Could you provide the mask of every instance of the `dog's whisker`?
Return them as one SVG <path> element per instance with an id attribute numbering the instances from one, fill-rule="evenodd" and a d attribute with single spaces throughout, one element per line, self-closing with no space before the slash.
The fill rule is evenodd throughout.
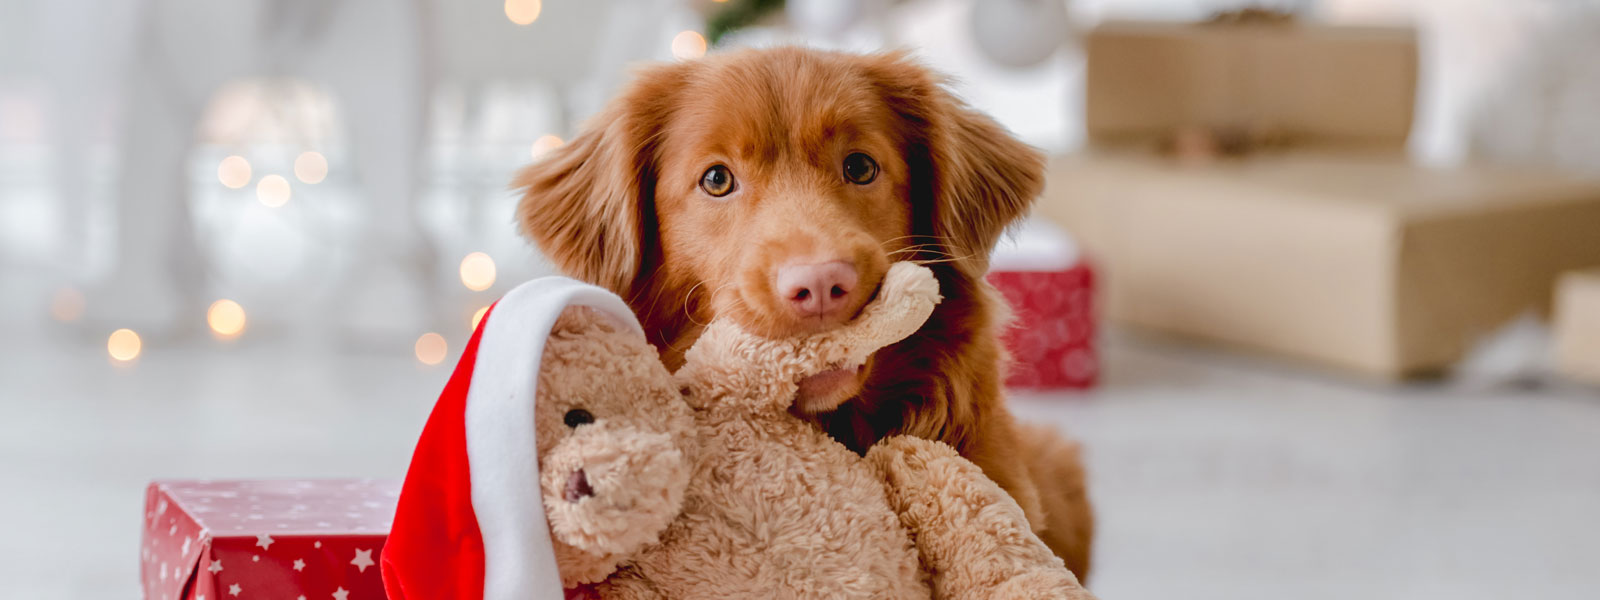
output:
<path id="1" fill-rule="evenodd" d="M 889 238 L 880 242 L 880 246 L 890 244 L 899 241 L 899 240 L 910 239 L 925 237 L 932 237 L 918 234 L 911 235 L 906 235 Z"/>
<path id="2" fill-rule="evenodd" d="M 686 291 L 681 303 L 684 316 L 690 321 L 697 325 L 704 326 L 704 323 L 699 323 L 690 310 L 691 299 L 695 291 L 704 284 L 704 281 L 700 281 Z"/>
<path id="3" fill-rule="evenodd" d="M 925 252 L 943 254 L 949 254 L 937 245 L 923 245 L 921 246 L 913 246 L 899 249 L 887 252 L 887 254 L 892 255 L 907 253 L 916 253 Z"/>
<path id="4" fill-rule="evenodd" d="M 689 300 L 694 291 L 706 282 L 702 281 L 693 285 L 684 297 L 684 313 L 691 323 L 697 326 L 704 327 L 709 324 L 701 322 L 689 311 Z M 714 298 L 724 290 L 729 288 L 737 284 L 737 282 L 726 282 L 712 289 L 706 296 L 709 299 Z"/>
<path id="5" fill-rule="evenodd" d="M 955 262 L 957 262 L 973 258 L 976 256 L 971 254 L 963 256 L 953 256 L 941 258 L 922 260 L 913 260 L 916 264 L 923 265 L 937 264 Z"/>

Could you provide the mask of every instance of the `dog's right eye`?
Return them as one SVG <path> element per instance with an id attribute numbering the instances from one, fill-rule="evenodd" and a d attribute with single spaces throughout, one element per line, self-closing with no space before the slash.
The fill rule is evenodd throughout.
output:
<path id="1" fill-rule="evenodd" d="M 580 425 L 593 423 L 594 419 L 593 415 L 584 409 L 573 409 L 565 413 L 563 420 L 565 425 L 571 428 L 575 428 Z"/>
<path id="2" fill-rule="evenodd" d="M 859 152 L 848 155 L 843 164 L 844 175 L 850 182 L 859 185 L 864 185 L 873 181 L 878 173 L 878 164 L 868 155 Z"/>
<path id="3" fill-rule="evenodd" d="M 708 194 L 714 197 L 725 196 L 734 189 L 734 178 L 730 170 L 722 165 L 715 165 L 704 173 L 700 182 L 700 187 Z"/>

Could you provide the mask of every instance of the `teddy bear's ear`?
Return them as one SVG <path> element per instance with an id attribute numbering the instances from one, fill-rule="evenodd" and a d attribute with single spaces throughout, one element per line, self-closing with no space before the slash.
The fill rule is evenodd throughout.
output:
<path id="1" fill-rule="evenodd" d="M 572 305 L 564 309 L 552 329 L 552 334 L 578 335 L 599 334 L 607 334 L 621 332 L 630 332 L 634 330 L 630 325 L 619 321 L 617 317 L 605 313 L 586 306 Z"/>

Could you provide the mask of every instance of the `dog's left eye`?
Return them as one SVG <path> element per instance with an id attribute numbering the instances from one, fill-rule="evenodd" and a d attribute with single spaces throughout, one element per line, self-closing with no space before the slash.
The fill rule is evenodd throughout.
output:
<path id="1" fill-rule="evenodd" d="M 854 184 L 863 185 L 872 182 L 878 173 L 878 165 L 870 156 L 859 152 L 848 155 L 844 160 L 843 167 L 845 178 Z"/>
<path id="2" fill-rule="evenodd" d="M 714 197 L 723 197 L 732 191 L 734 186 L 734 176 L 726 166 L 717 165 L 708 169 L 702 176 L 700 187 L 708 194 Z"/>

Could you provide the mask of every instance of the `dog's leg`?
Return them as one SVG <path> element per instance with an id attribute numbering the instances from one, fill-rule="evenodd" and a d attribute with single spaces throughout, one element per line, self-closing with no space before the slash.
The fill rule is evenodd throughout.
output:
<path id="1" fill-rule="evenodd" d="M 1014 434 L 1017 441 L 1018 459 L 1029 471 L 1043 507 L 1044 527 L 1042 531 L 1035 527 L 1042 539 L 1082 581 L 1087 581 L 1091 565 L 1095 523 L 1092 507 L 1086 491 L 1086 481 L 1078 444 L 1047 427 L 1018 425 Z"/>
<path id="2" fill-rule="evenodd" d="M 1047 524 L 1047 516 L 1040 492 L 1028 467 L 1028 462 L 1017 438 L 1016 426 L 1008 415 L 987 417 L 980 421 L 977 433 L 963 450 L 963 455 L 983 469 L 985 474 L 1014 498 L 1024 511 L 1033 530 L 1037 533 L 1042 532 Z"/>

